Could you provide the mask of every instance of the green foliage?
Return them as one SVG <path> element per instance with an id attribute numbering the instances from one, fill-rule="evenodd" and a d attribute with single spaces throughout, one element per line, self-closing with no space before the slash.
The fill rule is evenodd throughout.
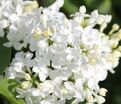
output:
<path id="1" fill-rule="evenodd" d="M 111 12 L 111 0 L 85 0 L 85 4 L 87 5 L 88 9 L 92 11 L 96 9 L 99 10 L 100 13 L 106 14 Z"/>
<path id="2" fill-rule="evenodd" d="M 0 94 L 6 98 L 11 104 L 25 104 L 25 103 L 22 99 L 18 99 L 15 97 L 16 93 L 15 95 L 16 91 L 16 87 L 20 85 L 19 84 L 13 80 L 4 79 L 0 81 Z"/>
<path id="3" fill-rule="evenodd" d="M 55 0 L 36 0 L 38 1 L 40 6 L 46 7 L 52 4 Z"/>
<path id="4" fill-rule="evenodd" d="M 62 9 L 65 10 L 63 11 L 67 13 L 65 14 L 69 14 L 67 15 L 74 13 L 74 12 L 78 11 L 79 7 L 78 9 L 78 6 L 74 5 L 76 4 L 73 4 L 72 0 L 65 0 L 64 5 Z M 75 1 L 76 1 L 77 0 L 75 0 Z M 80 1 L 80 3 L 81 3 L 81 2 Z"/>
<path id="5" fill-rule="evenodd" d="M 4 38 L 0 38 L 0 74 L 4 71 L 7 66 L 9 65 L 11 56 L 11 49 L 9 48 L 4 47 L 3 44 L 4 42 L 5 44 L 6 39 Z"/>

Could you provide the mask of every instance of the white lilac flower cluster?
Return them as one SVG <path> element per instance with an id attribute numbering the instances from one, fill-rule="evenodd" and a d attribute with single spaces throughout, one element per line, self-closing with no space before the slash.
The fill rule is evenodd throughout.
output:
<path id="1" fill-rule="evenodd" d="M 93 11 L 90 15 L 86 14 L 86 10 L 85 6 L 81 6 L 78 12 L 72 15 L 69 20 L 64 13 L 58 11 L 63 6 L 64 0 L 57 0 L 50 6 L 45 8 L 41 7 L 37 8 L 38 6 L 35 1 L 9 0 L 2 0 L 0 3 L 0 20 L 1 28 L 0 34 L 4 33 L 6 26 L 7 28 L 7 35 L 8 42 L 3 45 L 9 47 L 13 47 L 17 51 L 10 65 L 6 70 L 6 76 L 10 79 L 14 79 L 19 82 L 21 86 L 15 90 L 18 92 L 17 98 L 24 98 L 27 104 L 65 104 L 70 99 L 72 104 L 77 104 L 80 102 L 86 102 L 86 104 L 95 104 L 93 103 L 101 104 L 105 102 L 104 96 L 106 95 L 107 89 L 99 87 L 99 82 L 105 80 L 109 71 L 114 73 L 114 68 L 118 65 L 121 54 L 121 48 L 118 44 L 121 39 L 121 30 L 119 30 L 119 26 L 116 24 L 113 25 L 111 31 L 106 34 L 103 31 L 111 19 L 111 15 L 100 15 L 97 10 Z"/>
<path id="2" fill-rule="evenodd" d="M 31 1 L 15 0 L 0 0 L 0 37 L 3 37 L 6 32 L 5 31 L 6 27 L 7 29 L 9 25 L 10 27 L 10 24 L 15 24 L 13 23 L 19 20 L 19 17 L 28 12 L 30 12 L 37 8 L 38 6 L 37 2 L 35 1 Z"/>

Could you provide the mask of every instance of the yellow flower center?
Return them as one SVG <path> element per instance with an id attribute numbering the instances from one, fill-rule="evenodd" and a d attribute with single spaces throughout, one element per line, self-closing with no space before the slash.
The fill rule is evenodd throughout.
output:
<path id="1" fill-rule="evenodd" d="M 33 38 L 36 39 L 40 38 L 41 33 L 42 33 L 40 28 L 36 28 L 33 32 Z"/>

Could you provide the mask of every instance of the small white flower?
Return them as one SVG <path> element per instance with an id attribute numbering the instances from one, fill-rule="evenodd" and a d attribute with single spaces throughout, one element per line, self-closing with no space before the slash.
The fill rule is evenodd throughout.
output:
<path id="1" fill-rule="evenodd" d="M 79 9 L 79 11 L 82 15 L 86 13 L 86 9 L 85 6 L 81 6 Z"/>
<path id="2" fill-rule="evenodd" d="M 8 21 L 4 19 L 0 21 L 0 28 L 4 28 L 3 29 L 9 26 L 9 21 Z"/>
<path id="3" fill-rule="evenodd" d="M 73 91 L 74 89 L 74 84 L 73 83 L 68 81 L 69 82 L 64 82 L 64 84 L 67 90 Z"/>
<path id="4" fill-rule="evenodd" d="M 45 81 L 48 76 L 49 71 L 47 67 L 34 67 L 33 70 L 33 72 L 38 73 L 40 81 L 43 81 L 41 82 Z"/>

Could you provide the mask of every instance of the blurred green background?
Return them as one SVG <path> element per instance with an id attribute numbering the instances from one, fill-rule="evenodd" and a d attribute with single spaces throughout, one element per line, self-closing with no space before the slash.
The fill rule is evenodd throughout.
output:
<path id="1" fill-rule="evenodd" d="M 99 10 L 99 13 L 106 14 L 111 14 L 112 16 L 112 22 L 109 24 L 107 29 L 110 29 L 113 23 L 118 23 L 120 26 L 121 28 L 121 0 L 65 0 L 65 4 L 64 5 L 62 9 L 61 7 L 61 11 L 62 11 L 68 16 L 72 13 L 73 13 L 78 10 L 81 5 L 85 5 L 87 9 L 87 13 L 89 13 L 94 10 L 96 9 Z M 106 100 L 105 104 L 121 104 L 121 60 L 119 65 L 116 69 L 115 68 L 116 72 L 115 74 L 109 74 L 106 80 L 102 82 L 100 82 L 100 86 L 101 86 L 108 89 L 108 94 L 107 92 Z M 5 68 L 8 64 L 10 60 L 11 54 L 11 49 L 7 49 L 2 46 L 2 43 L 7 39 L 1 39 L 0 37 L 0 70 L 4 70 Z M 38 0 L 39 4 L 43 6 L 47 6 L 54 2 L 56 0 Z M 3 102 L 4 101 L 0 100 L 0 104 L 3 104 Z M 2 97 L 1 98 L 2 100 Z"/>

